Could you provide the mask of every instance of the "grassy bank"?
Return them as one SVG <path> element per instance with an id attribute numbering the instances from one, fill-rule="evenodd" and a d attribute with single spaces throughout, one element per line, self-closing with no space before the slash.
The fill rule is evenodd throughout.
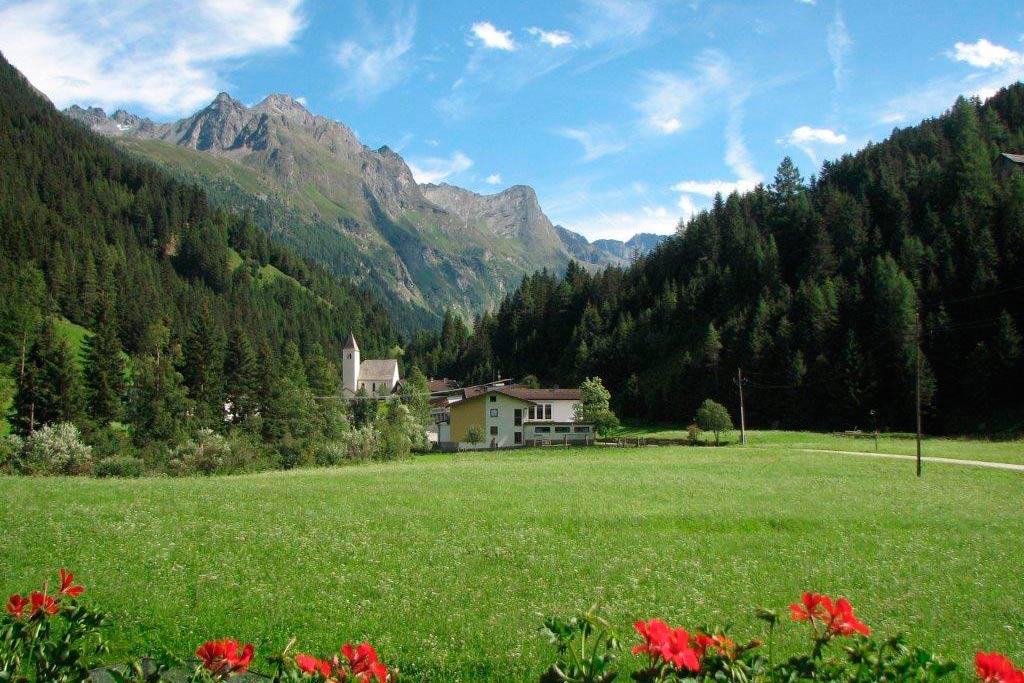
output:
<path id="1" fill-rule="evenodd" d="M 755 605 L 785 606 L 805 588 L 849 595 L 863 619 L 883 635 L 908 628 L 916 641 L 966 666 L 975 648 L 986 647 L 1023 659 L 1020 559 L 1024 554 L 1024 512 L 1021 474 L 953 466 L 933 467 L 918 481 L 902 463 L 800 453 L 770 446 L 758 450 L 676 448 L 583 450 L 430 456 L 404 463 L 216 478 L 117 480 L 0 478 L 0 523 L 7 540 L 0 556 L 0 591 L 23 590 L 63 563 L 89 585 L 88 599 L 115 614 L 112 658 L 166 647 L 184 656 L 203 638 L 230 635 L 255 642 L 263 655 L 298 635 L 304 648 L 328 650 L 347 639 L 369 637 L 414 680 L 535 680 L 549 653 L 536 632 L 540 614 L 568 613 L 600 600 L 624 634 L 634 618 L 660 616 L 689 625 L 732 621 L 744 633 L 758 628 L 750 612 Z"/>
<path id="2" fill-rule="evenodd" d="M 794 449 L 816 449 L 846 451 L 859 451 L 914 455 L 916 451 L 916 442 L 913 434 L 901 433 L 881 433 L 877 441 L 869 436 L 855 438 L 817 432 L 772 430 L 749 430 L 747 434 L 749 447 L 782 447 Z M 1024 439 L 998 441 L 974 438 L 926 437 L 922 440 L 922 454 L 926 456 L 1024 464 Z M 684 439 L 689 438 L 685 426 L 627 424 L 615 432 L 612 437 L 630 438 L 643 437 L 649 438 Z M 732 431 L 722 435 L 723 443 L 735 445 L 739 440 L 739 431 Z M 713 434 L 702 433 L 699 440 L 702 445 L 714 445 Z"/>

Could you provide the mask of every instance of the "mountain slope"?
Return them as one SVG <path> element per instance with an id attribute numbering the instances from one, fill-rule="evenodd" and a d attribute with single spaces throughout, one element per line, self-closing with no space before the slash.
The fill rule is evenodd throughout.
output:
<path id="1" fill-rule="evenodd" d="M 134 158 L 102 138 L 70 122 L 30 87 L 24 77 L 0 56 L 0 155 L 5 160 L 0 166 L 0 352 L 11 331 L 12 318 L 4 315 L 5 306 L 18 292 L 18 276 L 37 273 L 42 278 L 45 301 L 33 303 L 88 329 L 95 329 L 103 300 L 112 300 L 122 347 L 131 354 L 148 353 L 161 338 L 168 349 L 186 348 L 184 367 L 190 362 L 187 340 L 200 327 L 214 339 L 244 339 L 274 360 L 288 342 L 295 342 L 304 353 L 318 346 L 337 359 L 350 332 L 363 344 L 382 354 L 398 340 L 386 311 L 373 296 L 330 274 L 285 246 L 272 243 L 261 231 L 239 217 L 211 208 L 203 190 L 176 181 L 152 164 Z M 113 125 L 144 125 L 118 116 Z"/>
<path id="2" fill-rule="evenodd" d="M 338 275 L 348 277 L 385 298 L 406 329 L 436 323 L 449 305 L 470 314 L 492 306 L 526 274 L 542 268 L 561 270 L 576 255 L 543 214 L 532 188 L 517 186 L 495 195 L 484 196 L 450 186 L 418 185 L 402 157 L 385 146 L 375 150 L 362 145 L 349 128 L 333 120 L 312 114 L 288 95 L 272 95 L 250 108 L 222 92 L 206 107 L 190 117 L 172 123 L 157 123 L 120 110 L 108 117 L 101 109 L 72 106 L 64 113 L 100 133 L 117 139 L 129 150 L 159 163 L 184 179 L 203 183 L 217 204 L 246 212 L 275 238 L 292 245 Z M 589 263 L 604 265 L 619 261 L 593 249 Z"/>

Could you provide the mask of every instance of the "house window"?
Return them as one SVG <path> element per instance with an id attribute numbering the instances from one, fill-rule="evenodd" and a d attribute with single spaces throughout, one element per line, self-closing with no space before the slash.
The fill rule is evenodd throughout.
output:
<path id="1" fill-rule="evenodd" d="M 578 433 L 589 433 L 590 431 L 590 427 L 588 426 L 578 426 L 574 428 L 574 431 Z"/>
<path id="2" fill-rule="evenodd" d="M 555 432 L 558 433 L 569 433 L 570 431 L 570 427 L 566 426 L 556 426 L 555 428 Z"/>
<path id="3" fill-rule="evenodd" d="M 352 359 L 352 354 L 350 353 L 347 355 L 348 359 Z"/>
<path id="4" fill-rule="evenodd" d="M 492 395 L 489 397 L 489 401 L 492 402 L 496 402 L 496 395 Z"/>
<path id="5" fill-rule="evenodd" d="M 376 383 L 372 383 L 371 388 L 371 390 L 375 392 L 376 390 Z"/>
<path id="6" fill-rule="evenodd" d="M 498 427 L 496 426 L 491 426 L 490 429 L 490 435 L 495 436 L 499 435 L 498 434 Z"/>
<path id="7" fill-rule="evenodd" d="M 551 420 L 552 408 L 551 404 L 544 404 L 544 419 Z"/>
<path id="8" fill-rule="evenodd" d="M 514 426 L 521 426 L 523 419 L 523 410 L 518 408 L 514 410 Z"/>
<path id="9" fill-rule="evenodd" d="M 490 417 L 494 418 L 498 417 L 498 409 L 494 408 L 491 408 L 489 412 Z"/>
<path id="10" fill-rule="evenodd" d="M 523 442 L 523 433 L 518 431 L 514 433 L 514 443 L 520 446 Z"/>
<path id="11" fill-rule="evenodd" d="M 531 405 L 528 410 L 528 419 L 531 420 L 537 419 L 535 417 L 535 406 Z"/>
<path id="12" fill-rule="evenodd" d="M 536 427 L 534 428 L 534 432 L 538 434 L 547 434 L 551 432 L 550 427 L 544 426 L 546 427 Z"/>

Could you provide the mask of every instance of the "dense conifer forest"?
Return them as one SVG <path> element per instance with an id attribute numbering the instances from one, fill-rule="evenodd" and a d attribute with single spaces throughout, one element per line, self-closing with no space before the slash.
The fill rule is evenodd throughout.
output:
<path id="1" fill-rule="evenodd" d="M 713 207 L 681 226 L 676 236 L 626 270 L 612 269 L 593 275 L 572 265 L 564 277 L 542 272 L 529 277 L 493 313 L 478 318 L 471 329 L 449 315 L 439 335 L 419 334 L 409 352 L 431 373 L 474 379 L 534 374 L 547 384 L 573 385 L 585 376 L 600 375 L 611 390 L 620 414 L 657 420 L 689 420 L 706 396 L 737 409 L 736 369 L 743 369 L 749 424 L 759 427 L 873 428 L 912 428 L 919 314 L 923 397 L 928 432 L 1019 430 L 1023 425 L 1021 326 L 1024 309 L 1024 171 L 999 156 L 1005 152 L 1024 152 L 1024 86 L 1017 84 L 984 103 L 960 98 L 945 115 L 893 133 L 888 140 L 824 165 L 808 182 L 787 157 L 771 182 L 748 193 L 715 198 Z"/>
<path id="2" fill-rule="evenodd" d="M 338 406 L 326 411 L 314 397 L 338 392 L 336 361 L 350 332 L 355 334 L 367 355 L 383 357 L 399 342 L 386 311 L 372 296 L 330 275 L 289 248 L 276 244 L 243 218 L 210 208 L 202 189 L 178 182 L 161 170 L 118 150 L 114 145 L 65 118 L 12 67 L 0 58 L 0 405 L 15 432 L 26 435 L 49 423 L 73 423 L 112 455 L 162 444 L 167 451 L 204 428 L 219 434 L 241 429 L 257 444 L 296 441 L 301 446 L 337 427 Z"/>

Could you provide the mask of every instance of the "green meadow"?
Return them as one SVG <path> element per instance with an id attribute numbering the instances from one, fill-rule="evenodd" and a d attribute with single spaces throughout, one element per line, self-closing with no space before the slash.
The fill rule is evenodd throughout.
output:
<path id="1" fill-rule="evenodd" d="M 163 649 L 187 656 L 205 638 L 231 636 L 255 643 L 261 659 L 296 636 L 301 649 L 328 652 L 347 640 L 368 639 L 411 681 L 535 681 L 552 654 L 537 632 L 542 615 L 571 613 L 599 602 L 630 646 L 634 619 L 656 617 L 691 627 L 731 623 L 736 634 L 763 635 L 754 606 L 783 608 L 805 589 L 849 596 L 861 617 L 881 636 L 909 630 L 915 642 L 957 662 L 966 673 L 976 649 L 995 650 L 1024 661 L 1024 473 L 931 463 L 919 480 L 909 462 L 801 452 L 780 445 L 755 448 L 552 449 L 417 457 L 405 462 L 209 478 L 120 480 L 77 478 L 0 478 L 1 594 L 29 589 L 63 564 L 78 574 L 93 605 L 113 613 L 111 661 Z M 805 631 L 786 621 L 779 643 L 786 652 L 801 646 Z"/>

